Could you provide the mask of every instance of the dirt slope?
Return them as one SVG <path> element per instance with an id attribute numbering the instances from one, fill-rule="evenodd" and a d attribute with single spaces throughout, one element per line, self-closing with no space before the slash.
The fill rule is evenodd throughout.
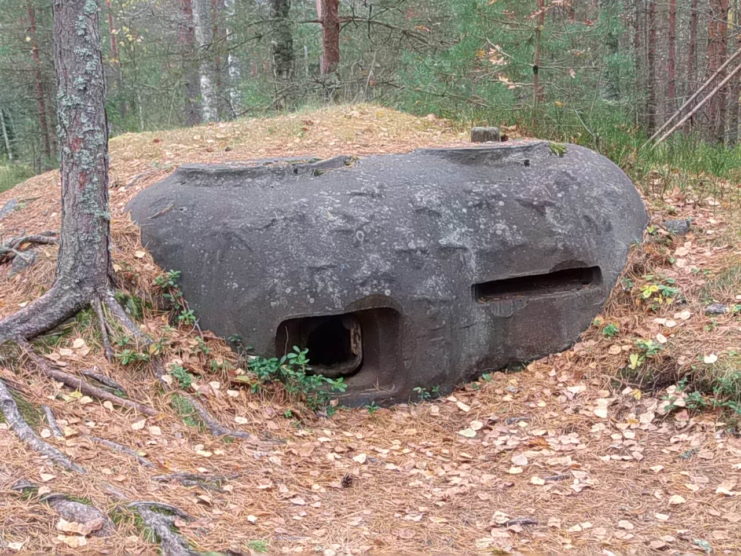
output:
<path id="1" fill-rule="evenodd" d="M 47 357 L 71 373 L 94 367 L 120 381 L 130 397 L 153 405 L 161 413 L 149 418 L 92 400 L 37 375 L 26 359 L 5 356 L 0 377 L 12 380 L 26 402 L 53 408 L 65 437 L 51 438 L 46 422 L 32 410 L 27 411 L 40 434 L 88 470 L 84 477 L 62 470 L 26 448 L 0 423 L 0 552 L 149 554 L 157 552 L 133 519 L 118 516 L 115 533 L 107 538 L 84 537 L 59 530 L 59 516 L 37 497 L 21 498 L 9 486 L 21 477 L 41 485 L 40 494 L 60 492 L 74 495 L 108 512 L 115 508 L 111 487 L 129 499 L 172 503 L 196 519 L 176 521 L 181 532 L 201 551 L 416 554 L 533 553 L 619 554 L 741 552 L 741 443 L 718 412 L 691 413 L 681 407 L 694 404 L 680 396 L 678 410 L 667 412 L 667 390 L 688 368 L 711 377 L 738 375 L 740 335 L 738 314 L 707 316 L 703 310 L 710 299 L 732 306 L 741 294 L 737 184 L 715 184 L 712 197 L 698 179 L 683 190 L 673 187 L 680 177 L 658 173 L 646 186 L 655 225 L 669 218 L 693 218 L 691 234 L 675 238 L 657 226 L 631 257 L 631 266 L 603 316 L 572 350 L 532 363 L 520 373 L 496 373 L 441 400 L 387 409 L 340 410 L 331 418 L 314 416 L 276 388 L 257 393 L 230 383 L 236 361 L 221 341 L 187 328 L 167 329 L 167 315 L 147 309 L 141 326 L 165 344 L 167 361 L 179 360 L 197 378 L 192 387 L 225 425 L 259 435 L 266 442 L 224 441 L 185 423 L 146 365 L 107 364 L 89 314 L 69 323 L 60 334 L 37 344 Z M 137 231 L 121 210 L 130 197 L 184 162 L 237 160 L 292 155 L 368 154 L 463 142 L 463 132 L 443 120 L 416 118 L 373 105 L 331 108 L 272 119 L 249 120 L 167 132 L 122 135 L 111 142 L 112 203 L 116 268 L 127 288 L 148 300 L 154 295 L 153 280 L 160 273 L 138 241 Z M 0 205 L 17 198 L 23 207 L 0 222 L 2 237 L 54 229 L 58 224 L 58 175 L 48 172 L 0 195 Z M 56 248 L 38 249 L 39 263 L 13 276 L 0 267 L 0 314 L 7 314 L 32 300 L 51 284 Z M 223 482 L 188 485 L 155 479 L 176 472 L 227 477 Z M 93 435 L 131 447 L 156 465 L 146 468 L 131 457 L 92 442 Z M 672 286 L 681 292 L 662 304 L 650 285 Z M 635 348 L 635 339 L 650 340 L 662 350 L 650 355 Z M 647 357 L 629 370 L 631 354 Z M 654 384 L 655 392 L 636 389 L 637 383 Z M 603 331 L 608 323 L 619 328 L 611 337 Z"/>

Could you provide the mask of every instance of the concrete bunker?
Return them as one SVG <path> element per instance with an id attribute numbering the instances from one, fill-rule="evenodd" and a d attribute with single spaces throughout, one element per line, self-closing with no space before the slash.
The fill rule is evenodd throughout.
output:
<path id="1" fill-rule="evenodd" d="M 129 205 L 144 242 L 162 268 L 182 270 L 182 290 L 204 326 L 225 337 L 238 334 L 262 356 L 281 355 L 296 346 L 307 348 L 314 372 L 344 379 L 349 385 L 343 401 L 350 404 L 408 400 L 417 386 L 445 391 L 482 373 L 565 349 L 574 342 L 601 308 L 624 265 L 630 244 L 640 240 L 647 218 L 641 199 L 624 173 L 603 156 L 571 144 L 556 153 L 545 142 L 418 150 L 413 153 L 352 158 L 271 160 L 219 165 L 187 165 L 138 195 Z"/>

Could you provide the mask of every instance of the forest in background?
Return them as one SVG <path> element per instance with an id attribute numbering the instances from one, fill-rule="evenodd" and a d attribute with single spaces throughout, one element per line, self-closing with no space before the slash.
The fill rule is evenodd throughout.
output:
<path id="1" fill-rule="evenodd" d="M 106 0 L 103 13 L 108 117 L 112 135 L 171 128 L 318 106 L 325 103 L 374 102 L 421 115 L 432 114 L 465 123 L 516 126 L 521 134 L 579 143 L 600 150 L 629 171 L 642 172 L 666 161 L 686 171 L 703 172 L 732 178 L 741 161 L 739 142 L 739 98 L 741 91 L 741 32 L 738 0 Z M 0 20 L 0 160 L 6 160 L 0 179 L 9 184 L 56 165 L 55 83 L 51 51 L 51 9 L 48 0 L 4 0 Z M 682 117 L 699 108 L 670 140 L 653 150 L 639 146 L 709 79 L 706 89 L 683 109 Z M 702 106 L 697 106 L 710 92 L 715 92 Z"/>

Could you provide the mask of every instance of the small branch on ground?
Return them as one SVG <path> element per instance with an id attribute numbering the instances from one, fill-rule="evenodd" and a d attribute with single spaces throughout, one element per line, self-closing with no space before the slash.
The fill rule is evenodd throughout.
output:
<path id="1" fill-rule="evenodd" d="M 50 407 L 45 405 L 44 404 L 41 408 L 45 416 L 48 425 L 51 432 L 53 436 L 59 438 L 65 437 L 58 425 L 55 417 Z"/>
<path id="2" fill-rule="evenodd" d="M 157 411 L 150 407 L 135 401 L 119 397 L 101 388 L 92 385 L 80 378 L 54 367 L 50 364 L 42 357 L 36 354 L 30 344 L 24 340 L 18 340 L 18 343 L 37 368 L 45 375 L 74 389 L 79 391 L 84 394 L 104 401 L 108 401 L 119 406 L 133 409 L 143 414 L 150 416 L 156 415 Z"/>
<path id="3" fill-rule="evenodd" d="M 110 440 L 105 439 L 93 436 L 88 436 L 88 438 L 94 442 L 107 447 L 113 450 L 131 457 L 137 460 L 143 467 L 155 467 L 155 464 L 146 458 L 138 454 L 135 450 Z"/>
<path id="4" fill-rule="evenodd" d="M 76 464 L 68 457 L 59 450 L 46 442 L 39 437 L 22 417 L 15 401 L 6 386 L 4 382 L 0 379 L 0 409 L 8 425 L 15 433 L 21 441 L 34 451 L 45 456 L 55 463 L 71 471 L 79 473 L 85 473 L 85 470 L 80 466 Z"/>

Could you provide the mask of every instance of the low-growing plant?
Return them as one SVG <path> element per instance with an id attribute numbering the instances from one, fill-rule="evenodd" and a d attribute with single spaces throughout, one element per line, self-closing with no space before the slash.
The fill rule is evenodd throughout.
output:
<path id="1" fill-rule="evenodd" d="M 647 275 L 643 277 L 648 282 L 641 286 L 639 296 L 642 301 L 650 306 L 654 311 L 663 305 L 667 305 L 672 303 L 677 299 L 680 294 L 680 290 L 675 285 L 675 280 L 670 278 L 660 278 L 653 275 Z"/>
<path id="2" fill-rule="evenodd" d="M 610 338 L 616 336 L 619 332 L 619 327 L 613 323 L 609 323 L 602 328 L 602 334 L 606 337 Z"/>
<path id="3" fill-rule="evenodd" d="M 188 389 L 192 384 L 194 378 L 192 374 L 187 371 L 184 367 L 178 364 L 171 364 L 168 370 L 171 376 L 176 379 L 180 388 L 184 389 Z"/>
<path id="4" fill-rule="evenodd" d="M 428 401 L 439 396 L 440 389 L 441 388 L 437 385 L 428 389 L 424 387 L 418 386 L 412 389 L 417 395 L 420 401 Z"/>
<path id="5" fill-rule="evenodd" d="M 287 393 L 299 396 L 308 407 L 314 410 L 326 409 L 334 393 L 344 392 L 347 386 L 342 378 L 335 379 L 319 374 L 313 373 L 309 364 L 308 350 L 294 346 L 292 351 L 279 358 L 251 357 L 248 362 L 249 369 L 261 383 L 282 382 Z"/>

